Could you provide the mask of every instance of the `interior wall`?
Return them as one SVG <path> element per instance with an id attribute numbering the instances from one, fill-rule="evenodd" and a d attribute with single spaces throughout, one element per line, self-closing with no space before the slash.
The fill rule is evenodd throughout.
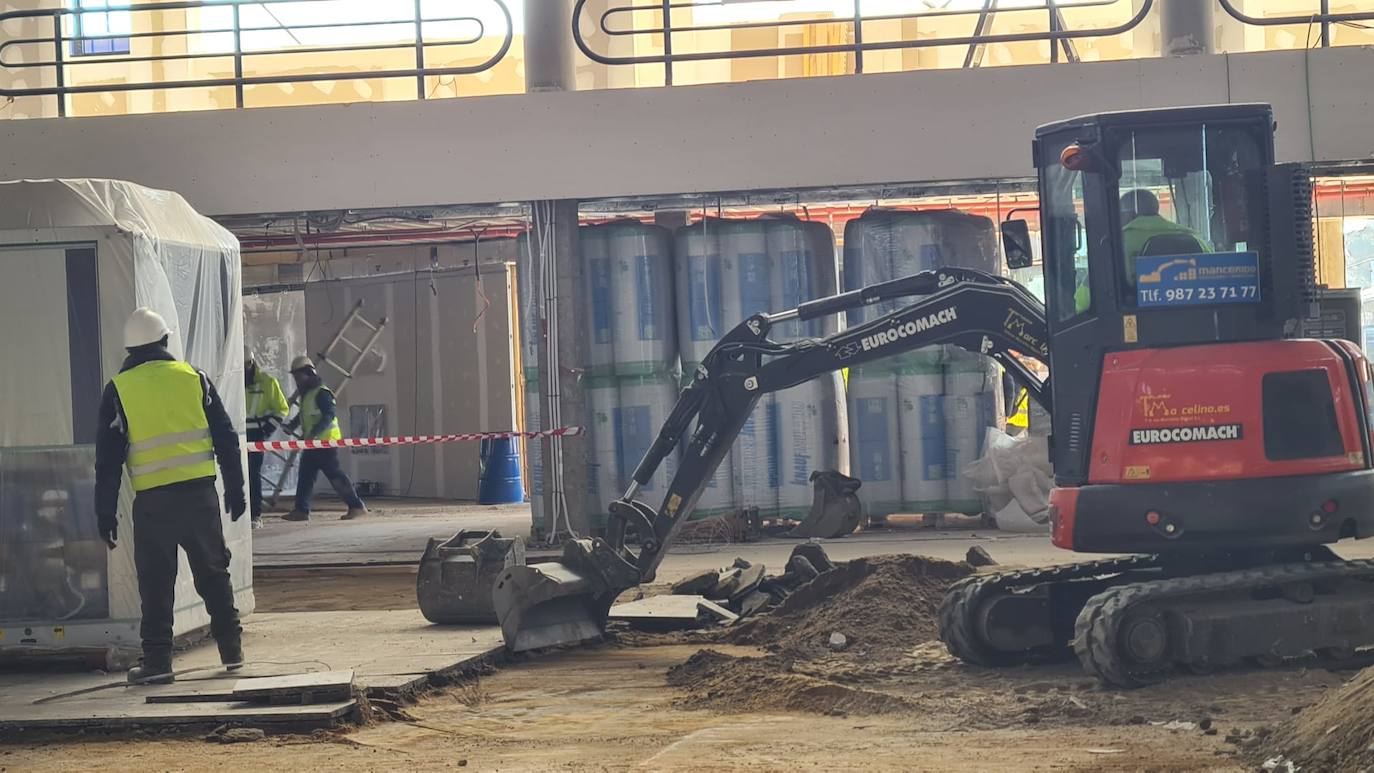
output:
<path id="1" fill-rule="evenodd" d="M 627 196 L 682 192 L 804 188 L 835 185 L 1027 177 L 1032 173 L 1028 145 L 1036 124 L 1102 110 L 1251 101 L 1271 102 L 1279 121 L 1278 156 L 1284 161 L 1368 159 L 1374 152 L 1374 90 L 1374 48 L 1339 48 L 1070 64 L 876 74 L 666 88 L 545 93 L 416 102 L 336 105 L 53 120 L 0 121 L 0 177 L 114 177 L 179 191 L 203 212 L 219 214 Z"/>
<path id="2" fill-rule="evenodd" d="M 510 266 L 498 260 L 464 268 L 419 271 L 308 283 L 305 289 L 308 351 L 323 351 L 360 299 L 364 316 L 375 323 L 382 315 L 388 319 L 374 355 L 369 356 L 340 398 L 339 417 L 345 436 L 350 435 L 350 417 L 353 406 L 383 405 L 388 435 L 443 434 L 515 428 L 515 408 L 513 371 L 514 335 L 510 322 Z M 476 442 L 344 450 L 344 467 L 356 481 L 378 481 L 386 494 L 453 499 L 476 499 L 478 476 L 478 447 Z M 389 252 L 425 251 L 425 246 L 385 249 Z M 316 492 L 328 493 L 328 486 L 317 480 Z"/>

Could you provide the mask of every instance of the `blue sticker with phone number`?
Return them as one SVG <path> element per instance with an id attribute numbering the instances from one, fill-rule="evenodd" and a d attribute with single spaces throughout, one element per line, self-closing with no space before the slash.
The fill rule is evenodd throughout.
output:
<path id="1" fill-rule="evenodd" d="M 1254 252 L 1224 252 L 1161 256 L 1141 256 L 1136 259 L 1138 307 L 1204 305 L 1231 303 L 1257 303 L 1260 299 L 1258 254 Z"/>

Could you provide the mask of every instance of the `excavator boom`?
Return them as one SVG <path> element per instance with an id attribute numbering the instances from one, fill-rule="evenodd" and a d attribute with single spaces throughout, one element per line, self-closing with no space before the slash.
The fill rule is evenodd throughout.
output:
<path id="1" fill-rule="evenodd" d="M 611 604 L 622 591 L 653 579 L 659 564 L 762 395 L 792 387 L 831 372 L 944 343 L 994 358 L 1047 410 L 1051 409 L 1048 385 L 1024 360 L 1048 360 L 1048 336 L 1043 305 L 1022 287 L 1004 278 L 970 269 L 944 267 L 802 304 L 796 309 L 750 317 L 725 335 L 703 360 L 632 477 L 628 491 L 610 507 L 607 537 L 570 541 L 559 562 L 510 567 L 497 582 L 493 597 L 508 648 L 518 651 L 584 642 L 600 635 Z M 915 301 L 864 324 L 826 337 L 782 345 L 767 339 L 773 325 L 795 319 L 807 320 L 863 306 L 915 296 Z M 640 487 L 650 480 L 664 460 L 680 446 L 689 437 L 683 457 L 660 505 L 656 509 L 635 499 Z"/>

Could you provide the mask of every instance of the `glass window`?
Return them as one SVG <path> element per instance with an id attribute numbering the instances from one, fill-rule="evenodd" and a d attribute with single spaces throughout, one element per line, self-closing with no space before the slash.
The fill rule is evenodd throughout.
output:
<path id="1" fill-rule="evenodd" d="M 1046 288 L 1047 302 L 1058 320 L 1066 320 L 1091 309 L 1091 296 L 1088 285 L 1089 267 L 1087 257 L 1087 241 L 1084 227 L 1085 217 L 1083 172 L 1065 169 L 1058 159 L 1067 142 L 1055 146 L 1048 146 L 1044 166 L 1041 171 L 1045 200 L 1041 202 L 1041 219 L 1047 254 L 1042 257 L 1048 266 L 1051 286 Z"/>
<path id="2" fill-rule="evenodd" d="M 1210 253 L 1245 253 L 1250 249 L 1247 177 L 1260 171 L 1262 152 L 1252 127 L 1202 126 L 1124 130 L 1117 139 L 1120 248 L 1124 264 L 1122 275 L 1123 298 L 1127 304 L 1136 304 L 1137 258 L 1184 257 Z M 1150 266 L 1175 266 L 1181 261 L 1151 261 Z"/>
<path id="3" fill-rule="evenodd" d="M 73 56 L 115 55 L 130 53 L 130 39 L 131 23 L 129 7 L 131 0 L 76 0 L 75 7 L 81 11 L 74 15 L 73 33 L 76 39 L 72 41 L 71 52 Z"/>

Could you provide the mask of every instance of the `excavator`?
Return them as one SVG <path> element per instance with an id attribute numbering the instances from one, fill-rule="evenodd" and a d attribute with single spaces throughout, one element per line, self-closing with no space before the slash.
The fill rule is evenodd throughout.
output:
<path id="1" fill-rule="evenodd" d="M 1270 665 L 1294 657 L 1344 657 L 1374 642 L 1374 562 L 1341 560 L 1329 545 L 1374 534 L 1373 375 L 1361 350 L 1348 340 L 1304 336 L 1324 307 L 1324 290 L 1315 284 L 1311 172 L 1301 164 L 1274 164 L 1274 118 L 1268 105 L 1248 104 L 1101 113 L 1041 126 L 1034 138 L 1045 302 L 1006 278 L 966 268 L 941 268 L 811 301 L 787 311 L 754 314 L 723 337 L 698 368 L 611 513 L 605 538 L 570 540 L 558 561 L 510 567 L 497 578 L 492 596 L 508 647 L 520 651 L 590 641 L 602 636 L 610 604 L 622 591 L 649 581 L 760 397 L 841 369 L 935 345 L 952 345 L 993 358 L 1049 413 L 1054 486 L 1049 497 L 1053 544 L 1066 550 L 1108 557 L 1048 567 L 973 576 L 951 587 L 939 611 L 941 638 L 953 656 L 992 668 L 1077 657 L 1085 671 L 1109 686 L 1138 687 L 1160 681 L 1177 669 L 1202 672 L 1235 664 Z M 885 315 L 824 338 L 781 344 L 768 339 L 772 327 L 899 299 L 911 302 Z M 1011 218 L 1001 226 L 1008 266 L 1032 265 L 1029 223 Z M 683 458 L 658 507 L 635 500 L 640 487 L 685 442 Z"/>

